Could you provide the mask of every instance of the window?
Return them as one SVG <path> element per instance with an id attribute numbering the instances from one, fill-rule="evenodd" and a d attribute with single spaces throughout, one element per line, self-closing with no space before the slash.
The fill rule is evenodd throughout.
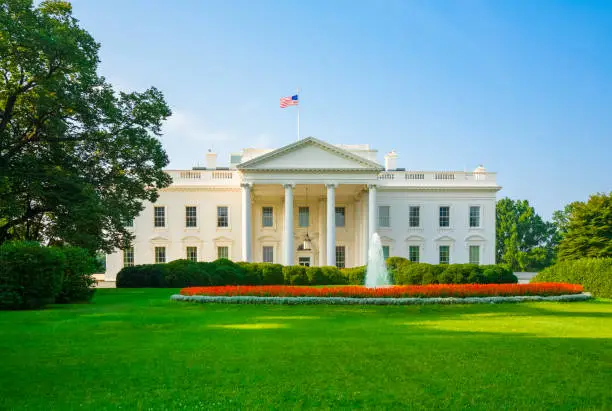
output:
<path id="1" fill-rule="evenodd" d="M 263 249 L 263 262 L 266 263 L 273 263 L 274 261 L 274 248 L 271 246 L 264 246 Z"/>
<path id="2" fill-rule="evenodd" d="M 298 221 L 299 227 L 308 227 L 309 225 L 309 207 L 299 207 L 298 212 Z"/>
<path id="3" fill-rule="evenodd" d="M 217 227 L 229 227 L 229 214 L 228 207 L 226 206 L 218 206 L 217 209 Z"/>
<path id="4" fill-rule="evenodd" d="M 166 261 L 166 247 L 155 247 L 155 263 L 165 263 Z"/>
<path id="5" fill-rule="evenodd" d="M 345 268 L 345 246 L 336 246 L 336 267 L 339 268 Z"/>
<path id="6" fill-rule="evenodd" d="M 450 260 L 450 246 L 445 245 L 439 247 L 439 264 L 449 264 Z"/>
<path id="7" fill-rule="evenodd" d="M 197 227 L 197 208 L 194 206 L 186 206 L 185 209 L 186 223 L 186 227 Z"/>
<path id="8" fill-rule="evenodd" d="M 480 206 L 470 206 L 469 217 L 469 226 L 473 228 L 476 227 L 480 227 Z"/>
<path id="9" fill-rule="evenodd" d="M 335 223 L 336 227 L 344 227 L 345 225 L 345 207 L 335 207 Z"/>
<path id="10" fill-rule="evenodd" d="M 480 246 L 476 245 L 470 245 L 469 248 L 469 263 L 472 264 L 476 264 L 476 265 L 480 264 Z"/>
<path id="11" fill-rule="evenodd" d="M 378 226 L 381 227 L 390 227 L 390 206 L 379 206 L 378 209 Z"/>
<path id="12" fill-rule="evenodd" d="M 409 227 L 420 227 L 420 207 L 418 206 L 410 206 L 409 209 Z"/>
<path id="13" fill-rule="evenodd" d="M 450 207 L 448 206 L 441 206 L 439 209 L 439 226 L 442 227 L 450 227 Z"/>
<path id="14" fill-rule="evenodd" d="M 123 266 L 126 267 L 134 266 L 134 251 L 133 247 L 130 247 L 123 250 Z"/>
<path id="15" fill-rule="evenodd" d="M 385 260 L 389 258 L 390 254 L 390 247 L 388 246 L 382 246 L 383 256 Z"/>
<path id="16" fill-rule="evenodd" d="M 310 257 L 299 257 L 298 262 L 299 265 L 301 266 L 310 267 Z"/>
<path id="17" fill-rule="evenodd" d="M 154 227 L 165 227 L 165 207 L 154 207 Z"/>
<path id="18" fill-rule="evenodd" d="M 220 246 L 218 247 L 217 248 L 217 258 L 219 259 L 223 258 L 225 259 L 229 259 L 229 247 L 227 246 Z"/>
<path id="19" fill-rule="evenodd" d="M 412 262 L 419 262 L 420 258 L 420 247 L 418 246 L 413 245 L 409 246 L 409 260 Z"/>
<path id="20" fill-rule="evenodd" d="M 186 247 L 186 258 L 189 260 L 196 262 L 198 261 L 198 256 L 197 247 Z"/>
<path id="21" fill-rule="evenodd" d="M 262 207 L 262 226 L 265 227 L 273 227 L 274 220 L 273 217 L 273 207 Z"/>

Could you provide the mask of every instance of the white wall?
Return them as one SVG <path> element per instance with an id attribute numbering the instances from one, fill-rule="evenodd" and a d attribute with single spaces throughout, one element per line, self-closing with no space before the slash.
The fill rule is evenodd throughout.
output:
<path id="1" fill-rule="evenodd" d="M 469 258 L 468 244 L 481 245 L 481 264 L 493 264 L 495 260 L 495 192 L 472 190 L 454 190 L 443 191 L 388 189 L 379 187 L 377 194 L 377 205 L 389 205 L 391 214 L 391 227 L 377 229 L 385 245 L 390 245 L 390 255 L 408 257 L 408 245 L 421 245 L 420 261 L 437 264 L 439 260 L 438 245 L 450 245 L 450 263 L 467 263 Z M 203 190 L 186 188 L 179 190 L 169 189 L 161 192 L 157 203 L 147 205 L 144 211 L 136 218 L 133 229 L 136 234 L 134 244 L 135 264 L 149 264 L 154 262 L 154 246 L 166 246 L 167 261 L 184 258 L 187 246 L 198 246 L 198 260 L 211 261 L 217 258 L 217 246 L 229 246 L 231 260 L 241 261 L 241 190 L 236 188 Z M 284 238 L 284 197 L 270 198 L 256 198 L 252 206 L 253 261 L 262 261 L 262 246 L 274 246 L 274 262 L 282 262 Z M 365 261 L 365 231 L 367 227 L 367 192 L 356 199 L 338 200 L 336 206 L 346 206 L 346 227 L 336 229 L 336 244 L 346 246 L 346 267 L 363 265 Z M 296 250 L 306 234 L 306 229 L 298 227 L 298 207 L 308 205 L 310 209 L 310 225 L 308 232 L 313 242 L 313 253 L 295 252 L 295 264 L 300 255 L 311 255 L 313 265 L 325 265 L 326 233 L 325 199 L 312 198 L 306 203 L 298 199 L 294 200 L 294 246 Z M 106 280 L 114 281 L 117 273 L 123 266 L 123 252 L 117 252 L 107 256 Z M 230 228 L 216 228 L 216 207 L 220 205 L 227 205 L 230 211 Z M 188 204 L 198 207 L 198 228 L 185 228 L 185 208 Z M 410 204 L 421 206 L 421 228 L 408 227 L 408 212 Z M 153 206 L 166 206 L 166 228 L 155 228 L 153 224 Z M 449 205 L 451 210 L 450 229 L 438 227 L 438 207 L 442 205 Z M 469 228 L 469 209 L 470 205 L 479 205 L 481 209 L 481 228 Z M 273 206 L 275 227 L 262 227 L 262 206 Z"/>
<path id="2" fill-rule="evenodd" d="M 391 228 L 378 228 L 378 232 L 383 240 L 383 245 L 390 245 L 390 255 L 408 258 L 408 245 L 421 245 L 420 261 L 433 264 L 439 264 L 439 244 L 450 245 L 450 263 L 467 263 L 469 259 L 469 244 L 481 245 L 480 254 L 481 264 L 495 264 L 495 192 L 455 191 L 440 192 L 436 191 L 420 191 L 386 190 L 379 188 L 377 196 L 377 205 L 390 205 L 391 221 Z M 481 228 L 469 228 L 469 206 L 481 206 Z M 408 212 L 411 205 L 420 207 L 421 228 L 409 228 Z M 450 206 L 450 228 L 439 228 L 439 206 Z M 425 241 L 419 241 L 417 237 L 422 237 Z"/>

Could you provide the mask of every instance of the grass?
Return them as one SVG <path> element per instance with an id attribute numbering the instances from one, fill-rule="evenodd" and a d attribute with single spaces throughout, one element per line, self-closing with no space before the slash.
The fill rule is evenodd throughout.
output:
<path id="1" fill-rule="evenodd" d="M 57 306 L 41 311 L 0 313 L 0 409 L 64 410 L 79 409 L 111 410 L 120 409 L 146 410 L 344 408 L 409 409 L 413 408 L 494 409 L 612 409 L 612 300 L 603 300 L 575 303 L 538 303 L 442 306 L 284 306 L 208 305 L 171 302 L 167 297 L 178 290 L 156 289 L 100 289 L 92 304 Z"/>

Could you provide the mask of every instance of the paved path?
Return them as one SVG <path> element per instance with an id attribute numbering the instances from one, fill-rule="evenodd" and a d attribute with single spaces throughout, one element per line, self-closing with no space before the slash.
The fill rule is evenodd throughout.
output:
<path id="1" fill-rule="evenodd" d="M 514 272 L 514 274 L 518 277 L 519 281 L 519 284 L 524 284 L 529 283 L 530 279 L 538 273 L 536 272 Z"/>

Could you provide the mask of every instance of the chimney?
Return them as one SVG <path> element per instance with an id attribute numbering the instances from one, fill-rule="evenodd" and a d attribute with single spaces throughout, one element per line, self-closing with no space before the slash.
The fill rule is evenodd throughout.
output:
<path id="1" fill-rule="evenodd" d="M 399 157 L 393 148 L 393 150 L 392 151 L 386 154 L 384 158 L 385 160 L 385 170 L 388 171 L 397 169 L 397 158 Z"/>
<path id="2" fill-rule="evenodd" d="M 206 155 L 206 168 L 209 169 L 216 169 L 217 165 L 217 154 L 211 151 L 213 150 L 209 149 Z"/>

